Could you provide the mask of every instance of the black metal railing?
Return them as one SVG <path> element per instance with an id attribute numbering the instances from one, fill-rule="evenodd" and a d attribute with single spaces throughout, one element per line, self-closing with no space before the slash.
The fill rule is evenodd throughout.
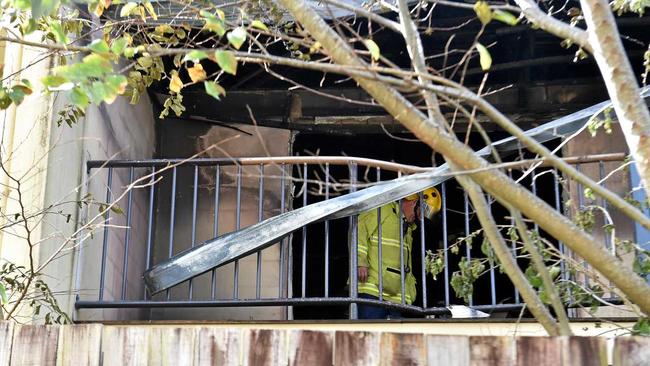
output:
<path id="1" fill-rule="evenodd" d="M 254 260 L 235 260 L 228 273 L 215 268 L 161 294 L 147 294 L 141 275 L 145 270 L 209 239 L 286 211 L 360 189 L 375 182 L 426 169 L 374 160 L 343 157 L 280 157 L 276 158 L 157 159 L 137 161 L 88 161 L 88 197 L 105 197 L 105 201 L 87 204 L 86 220 L 93 218 L 92 207 L 103 209 L 100 245 L 91 241 L 82 245 L 77 274 L 78 297 L 76 308 L 138 308 L 300 306 L 342 306 L 348 310 L 340 314 L 355 320 L 357 316 L 357 304 L 370 304 L 397 309 L 416 316 L 447 314 L 449 305 L 463 303 L 451 287 L 452 276 L 460 261 L 488 257 L 465 239 L 478 229 L 468 197 L 452 179 L 441 184 L 442 206 L 437 225 L 426 224 L 421 217 L 412 252 L 417 256 L 418 303 L 405 303 L 405 257 L 400 257 L 402 301 L 398 303 L 359 297 L 357 286 L 357 216 L 308 225 L 271 246 L 277 256 L 265 261 L 263 249 L 251 255 Z M 580 207 L 585 205 L 582 187 L 563 180 L 554 169 L 542 165 L 525 175 L 522 170 L 508 169 L 509 174 L 558 210 L 564 211 L 563 203 L 570 197 L 576 198 Z M 472 308 L 489 312 L 519 310 L 522 306 L 518 292 L 496 268 L 494 261 L 486 261 L 488 267 L 467 302 Z M 579 168 L 586 164 L 598 164 L 599 181 L 606 176 L 605 162 L 623 160 L 621 153 L 567 160 Z M 440 253 L 444 266 L 439 278 L 435 280 L 427 274 L 425 260 L 428 249 Z M 493 214 L 504 227 L 511 223 L 506 211 L 494 201 Z M 562 279 L 571 280 L 569 270 L 560 261 Z M 563 255 L 571 255 L 562 243 L 553 242 Z M 319 262 L 323 271 L 312 271 L 309 264 Z M 336 264 L 343 260 L 347 262 L 346 271 Z M 276 277 L 278 283 L 272 284 L 267 278 Z M 253 282 L 254 286 L 242 286 L 242 282 Z M 513 241 L 513 254 L 520 254 Z M 380 295 L 384 284 L 379 276 Z M 321 243 L 316 251 L 311 242 Z M 520 265 L 526 266 L 526 259 L 519 259 Z M 607 238 L 606 245 L 616 250 Z M 405 245 L 400 235 L 400 249 Z M 379 261 L 383 254 L 379 245 Z"/>

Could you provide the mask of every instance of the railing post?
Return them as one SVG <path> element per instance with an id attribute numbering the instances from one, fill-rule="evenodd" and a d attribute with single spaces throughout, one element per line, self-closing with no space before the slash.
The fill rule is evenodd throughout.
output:
<path id="1" fill-rule="evenodd" d="M 325 264 L 324 274 L 325 278 L 324 283 L 324 296 L 329 298 L 329 270 L 330 260 L 329 251 L 330 253 L 329 244 L 329 220 L 325 220 L 324 225 L 324 246 Z M 328 162 L 325 165 L 325 200 L 327 201 L 329 198 L 329 170 L 330 166 Z"/>
<path id="2" fill-rule="evenodd" d="M 306 275 L 307 267 L 306 269 L 307 243 L 307 229 L 306 225 L 302 227 L 302 236 L 301 240 L 302 244 L 301 253 L 301 297 L 306 297 Z M 303 187 L 302 191 L 303 199 L 303 207 L 307 206 L 308 184 L 308 173 L 307 166 L 306 162 L 303 166 Z"/>
<path id="3" fill-rule="evenodd" d="M 127 201 L 127 205 L 125 235 L 124 247 L 123 264 L 122 282 L 121 295 L 121 300 L 125 300 L 127 295 L 127 287 L 128 283 L 127 279 L 129 260 L 128 262 L 129 255 L 129 251 L 131 230 L 132 208 L 132 197 L 133 189 L 131 185 L 134 179 L 134 167 L 129 168 L 129 184 L 126 189 L 129 189 Z"/>
<path id="4" fill-rule="evenodd" d="M 152 250 L 153 240 L 153 215 L 155 195 L 155 181 L 156 169 L 155 165 L 151 167 L 151 175 L 150 184 L 148 213 L 147 236 L 146 269 L 149 269 L 151 265 Z M 147 295 L 147 291 L 145 286 L 143 298 L 146 300 L 148 296 Z"/>
<path id="5" fill-rule="evenodd" d="M 99 293 L 98 300 L 101 301 L 103 300 L 105 281 L 106 261 L 108 246 L 108 224 L 110 217 L 110 209 L 107 209 L 105 213 L 104 230 L 103 235 L 102 254 L 100 272 L 100 278 Z M 110 206 L 112 198 L 112 190 L 111 192 L 112 180 L 113 168 L 109 166 L 108 170 L 107 183 L 106 204 Z"/>
<path id="6" fill-rule="evenodd" d="M 349 223 L 350 221 L 350 279 L 350 296 L 352 300 L 349 309 L 349 319 L 357 319 L 358 317 L 356 300 L 358 296 L 358 274 L 357 270 L 358 264 L 358 231 L 357 233 L 358 215 L 350 216 Z M 349 169 L 350 192 L 356 192 L 357 168 L 356 163 L 352 163 L 348 165 Z"/>
<path id="7" fill-rule="evenodd" d="M 421 270 L 422 292 L 422 308 L 423 310 L 427 308 L 427 301 L 426 270 L 425 259 L 426 255 L 425 244 L 425 226 L 424 215 L 420 211 L 420 220 L 419 224 L 420 226 L 420 230 Z M 423 199 L 423 194 L 419 192 L 419 206 L 421 211 L 424 204 Z M 413 248 L 410 249 L 413 251 Z"/>
<path id="8" fill-rule="evenodd" d="M 217 237 L 219 234 L 219 217 L 220 195 L 220 165 L 217 165 L 215 171 L 215 188 L 214 207 L 213 216 L 214 214 L 213 225 L 213 237 Z M 216 295 L 216 269 L 212 269 L 211 274 L 211 299 L 215 301 Z"/>

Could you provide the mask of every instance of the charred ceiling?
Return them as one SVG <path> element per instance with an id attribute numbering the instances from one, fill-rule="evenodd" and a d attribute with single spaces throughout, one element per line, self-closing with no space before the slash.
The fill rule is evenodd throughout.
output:
<path id="1" fill-rule="evenodd" d="M 183 93 L 186 109 L 182 118 L 213 123 L 253 123 L 248 106 L 258 124 L 273 127 L 286 128 L 308 132 L 362 133 L 401 132 L 402 128 L 390 118 L 348 77 L 280 66 L 269 66 L 270 73 L 260 66 L 252 64 L 239 65 L 237 76 L 225 76 L 219 80 L 227 92 L 227 96 L 218 102 L 206 94 L 201 87 L 187 87 Z M 534 127 L 549 120 L 589 106 L 608 98 L 597 68 L 591 57 L 575 61 L 576 47 L 563 48 L 561 40 L 542 31 L 534 30 L 528 25 L 508 26 L 492 21 L 480 36 L 481 43 L 490 46 L 493 63 L 487 81 L 490 101 L 524 128 Z M 439 6 L 434 9 L 431 24 L 422 31 L 423 46 L 430 57 L 428 61 L 439 74 L 475 88 L 485 76 L 479 65 L 478 59 L 471 59 L 465 68 L 454 67 L 474 42 L 482 24 L 470 13 L 449 7 Z M 360 18 L 349 17 L 347 21 L 351 28 L 363 36 L 372 31 L 374 40 L 381 46 L 382 55 L 401 67 L 408 67 L 409 60 L 402 37 L 393 31 L 377 30 L 377 24 L 369 24 Z M 624 38 L 624 44 L 637 75 L 641 74 L 644 42 L 648 40 L 647 30 L 650 26 L 650 15 L 643 17 L 624 17 L 618 19 L 619 29 Z M 150 88 L 153 102 L 160 107 L 167 97 L 167 80 Z M 291 56 L 291 45 L 279 42 L 269 42 L 268 51 L 274 55 Z M 204 62 L 203 66 L 208 75 L 219 70 L 210 62 Z M 173 59 L 168 58 L 165 65 L 168 69 L 175 68 Z M 206 45 L 219 46 L 220 41 L 206 40 Z M 463 129 L 462 119 L 455 127 Z"/>

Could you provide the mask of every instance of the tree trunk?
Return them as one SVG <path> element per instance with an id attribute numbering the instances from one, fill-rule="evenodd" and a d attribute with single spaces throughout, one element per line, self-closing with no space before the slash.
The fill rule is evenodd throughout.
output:
<path id="1" fill-rule="evenodd" d="M 637 167 L 647 195 L 650 196 L 650 113 L 643 99 L 631 66 L 624 49 L 616 25 L 614 17 L 607 1 L 603 0 L 581 0 L 582 9 L 587 24 L 588 38 L 593 50 L 593 54 L 602 75 L 626 141 Z"/>

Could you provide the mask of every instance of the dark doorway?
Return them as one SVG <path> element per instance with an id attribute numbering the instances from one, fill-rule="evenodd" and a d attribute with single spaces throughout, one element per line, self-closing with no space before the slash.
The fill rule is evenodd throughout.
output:
<path id="1" fill-rule="evenodd" d="M 316 223 L 294 233 L 292 241 L 292 288 L 294 297 L 326 297 L 325 285 L 327 276 L 327 297 L 349 296 L 348 283 L 349 268 L 348 235 L 349 220 L 345 218 L 331 221 L 326 223 Z M 295 139 L 293 149 L 295 155 L 348 156 L 378 159 L 419 166 L 432 166 L 432 149 L 420 142 L 400 140 L 386 135 L 335 136 L 323 134 L 298 134 Z M 447 241 L 449 245 L 481 228 L 469 205 L 469 215 L 465 215 L 466 205 L 464 192 L 453 178 L 446 182 Z M 489 270 L 474 283 L 473 304 L 514 303 L 517 296 L 508 278 L 497 269 Z M 325 174 L 324 167 L 307 166 L 307 192 L 306 203 L 301 193 L 304 189 L 304 166 L 294 166 L 294 208 L 324 200 L 323 187 L 311 182 L 324 180 Z M 348 317 L 348 306 L 311 306 L 307 307 L 294 307 L 294 319 L 340 319 Z M 427 307 L 445 307 L 445 280 L 442 274 L 435 279 L 426 274 Z M 469 249 L 464 246 L 455 254 L 449 253 L 449 279 L 453 272 L 458 270 L 458 262 L 469 253 L 472 258 L 486 257 L 481 248 L 482 235 L 477 235 Z M 433 222 L 425 221 L 424 233 L 425 241 L 424 249 L 435 251 L 443 246 L 442 220 L 438 219 Z M 422 249 L 419 233 L 414 235 L 413 250 L 413 270 L 418 282 L 418 296 L 413 305 L 422 307 L 421 273 Z M 555 183 L 550 173 L 538 178 L 536 184 L 536 193 L 552 205 L 555 199 Z M 329 166 L 330 182 L 348 182 L 349 171 L 347 166 Z M 359 167 L 357 177 L 359 183 L 377 181 L 377 170 Z M 509 225 L 509 213 L 502 207 L 494 202 L 493 213 L 499 224 Z M 449 287 L 449 304 L 464 304 L 463 300 L 456 297 L 453 290 Z M 475 149 L 484 146 L 483 140 L 473 135 L 469 142 Z M 381 171 L 380 180 L 389 180 L 397 177 L 395 172 Z M 528 155 L 522 152 L 503 159 L 509 160 Z M 349 193 L 347 189 L 337 192 L 330 190 L 330 196 Z M 445 161 L 436 153 L 436 164 L 441 165 Z M 530 177 L 523 180 L 524 186 L 531 187 Z M 502 137 L 497 134 L 492 134 L 493 141 Z M 326 268 L 326 250 L 329 257 L 329 264 Z M 526 269 L 527 260 L 519 264 Z M 399 136 L 406 139 L 412 136 Z"/>

